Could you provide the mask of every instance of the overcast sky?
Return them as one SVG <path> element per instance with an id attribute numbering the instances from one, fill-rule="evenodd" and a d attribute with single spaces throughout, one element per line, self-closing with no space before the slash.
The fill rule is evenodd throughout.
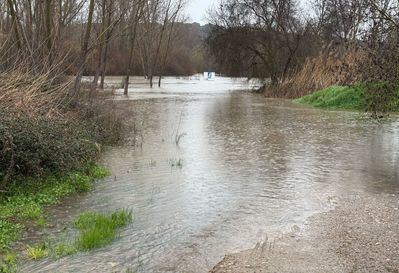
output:
<path id="1" fill-rule="evenodd" d="M 214 6 L 216 7 L 216 4 L 220 1 L 218 0 L 188 0 L 189 3 L 187 7 L 186 12 L 190 19 L 189 22 L 197 22 L 203 25 L 208 23 L 206 18 L 208 9 Z M 299 0 L 300 6 L 305 9 L 309 10 L 309 8 L 307 4 L 308 0 Z"/>
<path id="2" fill-rule="evenodd" d="M 187 14 L 190 18 L 190 22 L 197 22 L 203 25 L 207 23 L 206 17 L 207 11 L 210 6 L 211 8 L 213 4 L 217 2 L 217 0 L 192 0 L 188 1 L 190 2 L 187 8 Z"/>

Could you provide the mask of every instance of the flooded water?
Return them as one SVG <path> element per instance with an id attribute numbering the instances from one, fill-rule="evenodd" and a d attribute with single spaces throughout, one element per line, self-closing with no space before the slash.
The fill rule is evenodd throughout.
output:
<path id="1" fill-rule="evenodd" d="M 51 259 L 24 265 L 23 272 L 128 272 L 207 272 L 226 254 L 252 247 L 258 242 L 290 230 L 295 225 L 301 226 L 309 215 L 331 208 L 336 197 L 367 192 L 399 192 L 399 123 L 397 119 L 382 123 L 375 122 L 358 113 L 323 111 L 295 105 L 288 101 L 268 100 L 259 95 L 236 90 L 251 88 L 243 80 L 221 79 L 212 82 L 190 79 L 167 79 L 163 88 L 150 89 L 139 82 L 132 85 L 129 98 L 117 94 L 118 107 L 132 114 L 129 120 L 140 132 L 135 138 L 135 145 L 126 145 L 110 149 L 103 155 L 102 162 L 112 170 L 112 177 L 98 183 L 94 191 L 64 207 L 55 209 L 61 220 L 87 210 L 104 211 L 126 208 L 132 209 L 134 220 L 111 245 L 96 251 L 79 254 L 56 261 Z"/>

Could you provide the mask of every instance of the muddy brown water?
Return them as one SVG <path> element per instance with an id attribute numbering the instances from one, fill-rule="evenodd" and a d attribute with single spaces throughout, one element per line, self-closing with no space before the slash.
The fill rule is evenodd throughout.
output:
<path id="1" fill-rule="evenodd" d="M 20 269 L 24 272 L 206 272 L 227 254 L 252 247 L 258 242 L 289 230 L 296 225 L 300 227 L 306 218 L 315 213 L 329 209 L 334 206 L 334 197 L 353 194 L 386 192 L 393 193 L 399 192 L 399 121 L 395 117 L 381 123 L 368 119 L 363 113 L 324 111 L 296 105 L 288 101 L 266 99 L 259 95 L 237 90 L 250 88 L 248 84 L 240 80 L 218 79 L 213 82 L 201 81 L 197 78 L 185 79 L 168 78 L 162 89 L 147 89 L 143 83 L 133 84 L 129 98 L 117 95 L 118 107 L 130 113 L 128 122 L 135 123 L 140 132 L 135 138 L 136 142 L 108 149 L 100 160 L 112 171 L 112 176 L 98 183 L 93 192 L 54 210 L 56 220 L 71 219 L 82 211 L 110 211 L 123 208 L 132 209 L 134 220 L 111 245 L 92 252 L 82 253 L 59 260 L 50 259 L 24 264 Z"/>

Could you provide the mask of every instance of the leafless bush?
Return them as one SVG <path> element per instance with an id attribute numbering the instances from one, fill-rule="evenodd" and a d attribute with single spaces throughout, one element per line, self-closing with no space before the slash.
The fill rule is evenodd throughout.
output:
<path id="1" fill-rule="evenodd" d="M 0 72 L 0 106 L 4 109 L 17 109 L 34 114 L 48 114 L 59 110 L 62 104 L 67 98 L 68 89 L 70 85 L 70 81 L 66 78 L 52 75 L 51 71 L 41 74 L 34 73 L 22 65 L 5 71 Z"/>
<path id="2" fill-rule="evenodd" d="M 359 73 L 359 66 L 365 62 L 367 54 L 362 48 L 353 46 L 349 47 L 341 46 L 335 46 L 332 44 L 326 46 L 318 56 L 313 58 L 308 58 L 301 69 L 291 77 L 288 78 L 277 86 L 271 87 L 265 87 L 265 95 L 270 97 L 297 98 L 303 96 L 332 85 L 350 85 L 359 81 L 361 77 Z"/>

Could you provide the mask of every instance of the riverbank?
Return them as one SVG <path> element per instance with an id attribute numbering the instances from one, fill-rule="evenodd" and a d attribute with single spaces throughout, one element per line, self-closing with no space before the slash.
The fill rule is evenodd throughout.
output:
<path id="1" fill-rule="evenodd" d="M 0 196 L 0 265 L 7 263 L 10 255 L 17 256 L 26 250 L 29 246 L 16 245 L 22 234 L 28 230 L 40 230 L 44 228 L 48 225 L 46 212 L 48 207 L 56 205 L 63 201 L 63 199 L 74 194 L 80 194 L 90 191 L 95 180 L 104 178 L 110 174 L 105 168 L 92 164 L 90 164 L 67 174 L 51 175 L 41 178 L 24 178 L 25 183 L 15 183 L 15 186 L 8 188 L 8 192 Z"/>
<path id="2" fill-rule="evenodd" d="M 397 195 L 378 194 L 380 195 L 356 196 L 341 199 L 335 210 L 315 215 L 308 220 L 302 230 L 297 230 L 278 239 L 260 244 L 253 249 L 227 256 L 209 272 L 214 273 L 241 273 L 264 272 L 270 273 L 275 272 L 283 273 L 304 272 L 308 273 L 333 272 L 383 272 L 390 273 L 399 271 L 399 199 Z"/>
<path id="3" fill-rule="evenodd" d="M 102 179 L 110 173 L 96 164 L 104 146 L 116 144 L 122 139 L 124 125 L 121 117 L 116 112 L 114 103 L 109 98 L 113 95 L 108 92 L 98 92 L 92 95 L 86 87 L 77 105 L 73 105 L 68 98 L 71 83 L 61 78 L 54 82 L 46 77 L 34 75 L 24 75 L 19 70 L 12 73 L 2 73 L 1 78 L 3 84 L 0 88 L 0 272 L 14 272 L 14 266 L 18 260 L 37 258 L 42 250 L 28 245 L 35 242 L 22 242 L 26 234 L 43 231 L 48 225 L 49 207 L 60 204 L 68 196 L 76 195 L 90 191 L 95 180 Z M 47 238 L 41 236 L 40 240 L 44 242 Z"/>
<path id="4" fill-rule="evenodd" d="M 367 86 L 358 84 L 360 85 L 346 86 L 332 86 L 318 91 L 294 100 L 294 102 L 322 109 L 343 110 L 350 110 L 361 111 L 378 112 L 382 113 L 387 112 L 399 112 L 399 91 L 390 95 L 386 93 L 381 93 L 378 88 L 372 89 L 379 85 L 373 85 Z"/>

